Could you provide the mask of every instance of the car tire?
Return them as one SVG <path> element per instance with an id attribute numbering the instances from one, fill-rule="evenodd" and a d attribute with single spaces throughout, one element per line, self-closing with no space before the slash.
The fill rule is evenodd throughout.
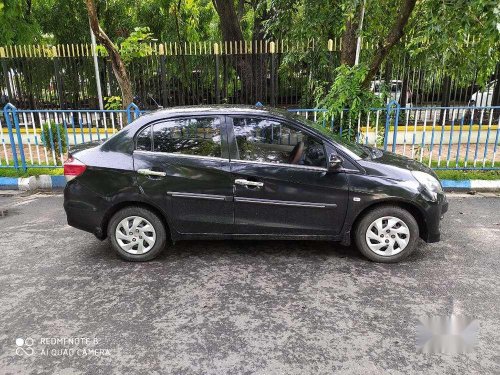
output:
<path id="1" fill-rule="evenodd" d="M 128 261 L 138 262 L 147 261 L 154 259 L 164 250 L 167 240 L 167 232 L 164 224 L 157 214 L 143 207 L 131 206 L 120 210 L 113 215 L 109 222 L 108 229 L 108 237 L 113 248 L 120 257 Z"/>
<path id="2" fill-rule="evenodd" d="M 374 209 L 365 214 L 361 219 L 355 229 L 354 236 L 355 243 L 362 254 L 372 261 L 383 263 L 393 263 L 398 262 L 407 257 L 415 250 L 419 235 L 419 229 L 418 224 L 413 215 L 403 208 L 396 206 L 382 206 Z"/>

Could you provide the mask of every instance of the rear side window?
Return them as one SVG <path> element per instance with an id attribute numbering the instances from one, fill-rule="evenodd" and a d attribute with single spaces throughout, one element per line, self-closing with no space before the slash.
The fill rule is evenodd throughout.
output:
<path id="1" fill-rule="evenodd" d="M 136 146 L 136 150 L 147 151 L 151 151 L 152 147 L 151 126 L 147 126 L 147 127 L 140 131 L 137 136 L 136 140 L 137 144 Z"/>
<path id="2" fill-rule="evenodd" d="M 219 118 L 209 117 L 191 118 L 178 119 L 167 121 L 154 125 L 153 130 L 153 150 L 157 152 L 161 152 L 213 157 L 221 157 L 221 146 L 220 123 Z"/>

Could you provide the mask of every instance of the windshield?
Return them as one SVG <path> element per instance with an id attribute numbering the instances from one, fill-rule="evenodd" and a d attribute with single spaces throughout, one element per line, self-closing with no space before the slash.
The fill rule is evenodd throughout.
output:
<path id="1" fill-rule="evenodd" d="M 319 132 L 328 138 L 334 140 L 341 149 L 352 157 L 357 160 L 371 156 L 369 151 L 367 147 L 342 139 L 339 135 L 333 133 L 327 128 L 322 126 L 322 124 L 306 119 L 302 116 L 294 115 L 295 118 L 300 122 L 310 127 Z"/>

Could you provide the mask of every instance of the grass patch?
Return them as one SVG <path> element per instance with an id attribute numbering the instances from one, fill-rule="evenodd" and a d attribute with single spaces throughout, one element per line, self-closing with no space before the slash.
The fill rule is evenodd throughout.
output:
<path id="1" fill-rule="evenodd" d="M 457 164 L 456 159 L 451 159 L 449 165 L 450 168 L 474 168 L 474 160 L 469 159 L 466 165 L 465 160 L 459 160 Z M 481 160 L 477 160 L 476 164 L 478 168 L 482 167 L 489 168 L 495 167 L 491 160 L 486 160 L 483 167 L 483 162 L 481 158 Z M 447 167 L 446 160 L 441 160 L 438 166 L 438 160 L 432 160 L 430 167 L 432 168 Z M 429 159 L 424 158 L 421 162 L 425 165 L 429 165 Z M 496 163 L 498 168 L 498 160 Z M 420 160 L 416 158 L 415 160 Z"/>
<path id="2" fill-rule="evenodd" d="M 500 180 L 500 170 L 478 171 L 480 170 L 467 170 L 463 171 L 459 170 L 436 170 L 435 172 L 440 179 L 451 180 L 468 180 L 472 179 L 479 180 Z"/>
<path id="3" fill-rule="evenodd" d="M 64 173 L 63 168 L 28 168 L 26 172 L 12 168 L 0 168 L 0 177 L 13 177 L 11 178 L 26 177 L 44 175 L 63 175 Z"/>

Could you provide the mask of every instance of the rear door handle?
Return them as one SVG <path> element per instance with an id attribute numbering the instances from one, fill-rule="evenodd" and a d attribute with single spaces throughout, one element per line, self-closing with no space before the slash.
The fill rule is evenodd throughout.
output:
<path id="1" fill-rule="evenodd" d="M 137 172 L 142 175 L 151 176 L 165 177 L 166 176 L 166 172 L 155 171 L 148 169 L 138 169 Z"/>
<path id="2" fill-rule="evenodd" d="M 235 184 L 244 186 L 248 186 L 259 187 L 259 188 L 264 186 L 264 183 L 260 182 L 253 181 L 249 181 L 244 179 L 236 179 L 234 182 Z"/>

